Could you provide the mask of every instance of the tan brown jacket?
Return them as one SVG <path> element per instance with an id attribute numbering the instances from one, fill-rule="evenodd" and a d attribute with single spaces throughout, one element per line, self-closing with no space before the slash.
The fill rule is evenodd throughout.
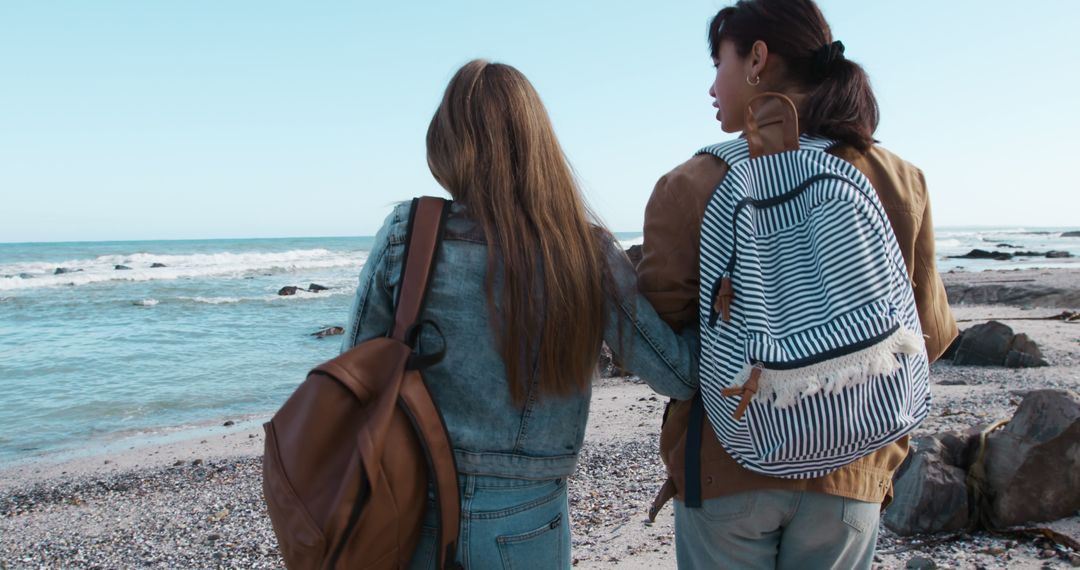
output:
<path id="1" fill-rule="evenodd" d="M 664 320 L 676 330 L 697 324 L 699 291 L 699 239 L 704 210 L 714 189 L 720 184 L 729 167 L 711 154 L 694 156 L 658 180 L 645 212 L 643 258 L 638 267 L 638 286 Z M 957 327 L 947 302 L 945 290 L 936 269 L 930 203 L 922 171 L 875 144 L 866 154 L 844 144 L 829 152 L 849 162 L 870 179 L 888 215 L 910 274 L 930 362 L 937 360 L 957 334 Z M 886 503 L 892 497 L 892 475 L 908 453 L 907 437 L 825 476 L 807 480 L 781 479 L 758 474 L 739 466 L 721 446 L 710 425 L 704 428 L 701 461 L 702 499 L 754 490 L 775 489 L 814 491 L 860 500 Z M 661 454 L 676 485 L 677 497 L 682 498 L 686 431 L 690 402 L 673 402 L 661 433 Z M 772 106 L 765 106 L 754 113 L 766 147 L 786 144 L 781 139 L 784 119 Z"/>

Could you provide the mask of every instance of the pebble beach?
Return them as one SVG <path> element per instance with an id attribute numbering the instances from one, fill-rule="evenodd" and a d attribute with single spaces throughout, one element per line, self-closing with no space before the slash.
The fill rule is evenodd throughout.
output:
<path id="1" fill-rule="evenodd" d="M 239 418 L 225 418 L 188 438 L 63 459 L 43 459 L 0 467 L 0 568 L 283 568 L 262 498 L 261 488 L 262 416 Z M 579 568 L 675 568 L 672 506 L 668 505 L 652 525 L 645 519 L 649 503 L 666 476 L 658 458 L 657 436 L 665 401 L 634 377 L 598 379 L 594 387 L 591 415 L 577 471 L 570 481 L 574 565 Z M 958 366 L 942 361 L 931 367 L 934 408 L 915 436 L 957 430 L 1011 416 L 1026 391 L 1046 388 L 1080 390 L 1080 323 L 1051 319 L 1080 297 L 1080 271 L 1068 268 L 944 274 L 961 328 L 995 319 L 1035 339 L 1051 366 L 1022 369 Z M 1080 564 L 1080 555 L 1052 542 L 1025 535 L 979 531 L 920 537 L 897 537 L 882 526 L 875 567 L 883 568 L 1069 568 Z M 1037 524 L 1073 538 L 1080 537 L 1080 516 Z"/>

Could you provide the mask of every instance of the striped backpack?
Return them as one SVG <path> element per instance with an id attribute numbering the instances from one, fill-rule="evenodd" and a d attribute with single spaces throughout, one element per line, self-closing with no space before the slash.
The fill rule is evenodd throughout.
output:
<path id="1" fill-rule="evenodd" d="M 766 94 L 783 100 L 789 129 L 783 151 L 766 154 L 751 113 L 746 137 L 699 150 L 718 157 L 731 167 L 721 184 L 715 189 L 705 211 L 700 240 L 700 395 L 691 407 L 687 449 L 693 449 L 693 433 L 706 413 L 722 445 L 743 467 L 770 476 L 800 479 L 822 476 L 905 436 L 927 416 L 929 404 L 928 363 L 909 277 L 889 221 L 870 181 L 850 163 L 825 153 L 835 142 L 798 134 L 794 105 L 782 95 Z"/>

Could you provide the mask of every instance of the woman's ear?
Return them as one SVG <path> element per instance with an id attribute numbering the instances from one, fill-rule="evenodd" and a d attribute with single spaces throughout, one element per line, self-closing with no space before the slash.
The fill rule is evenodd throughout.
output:
<path id="1" fill-rule="evenodd" d="M 768 58 L 769 53 L 767 44 L 761 40 L 756 40 L 752 46 L 750 56 L 748 59 L 750 66 L 748 77 L 760 77 L 764 71 Z"/>

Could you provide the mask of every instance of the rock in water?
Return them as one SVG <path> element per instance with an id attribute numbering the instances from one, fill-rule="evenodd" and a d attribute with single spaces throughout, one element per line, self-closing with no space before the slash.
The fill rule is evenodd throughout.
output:
<path id="1" fill-rule="evenodd" d="M 310 292 L 317 292 L 322 291 L 329 290 L 329 288 L 315 283 L 311 283 L 307 290 Z"/>
<path id="2" fill-rule="evenodd" d="M 162 263 L 156 262 L 151 265 L 151 268 L 162 268 L 166 267 L 166 265 Z"/>
<path id="3" fill-rule="evenodd" d="M 328 327 L 316 332 L 310 335 L 319 338 L 343 334 L 344 330 L 343 327 L 333 326 L 335 327 Z"/>
<path id="4" fill-rule="evenodd" d="M 1014 255 L 1006 252 L 988 251 L 980 249 L 972 249 L 969 253 L 958 256 L 949 256 L 950 258 L 965 259 L 982 259 L 1005 260 L 1010 260 Z"/>
<path id="5" fill-rule="evenodd" d="M 1075 392 L 1064 390 L 1038 390 L 1027 393 L 1009 424 L 989 437 L 986 462 L 987 480 L 992 496 L 991 520 L 998 526 L 1003 527 L 1029 522 L 1054 520 L 1074 515 L 1080 507 L 1080 440 L 1080 397 Z"/>
<path id="6" fill-rule="evenodd" d="M 83 271 L 83 269 L 73 269 L 61 267 L 57 267 L 54 272 L 54 275 L 57 275 Z"/>
<path id="7" fill-rule="evenodd" d="M 1046 258 L 1071 258 L 1072 256 L 1070 252 L 1064 251 L 1052 250 L 1046 253 Z"/>
<path id="8" fill-rule="evenodd" d="M 923 437 L 916 440 L 912 444 L 916 449 L 904 469 L 898 472 L 894 484 L 894 501 L 884 513 L 883 522 L 891 530 L 901 536 L 917 534 L 960 530 L 967 527 L 969 522 L 968 494 L 964 469 L 953 465 L 954 455 L 946 445 L 935 437 Z"/>
<path id="9" fill-rule="evenodd" d="M 998 321 L 991 321 L 977 325 L 963 331 L 957 341 L 955 350 L 952 355 L 953 364 L 960 365 L 1023 367 L 1035 367 L 1048 365 L 1036 343 L 1025 334 L 1015 335 L 1010 327 Z"/>
<path id="10" fill-rule="evenodd" d="M 1080 231 L 1068 231 L 1063 233 L 1062 232 L 1061 237 L 1080 237 Z"/>
<path id="11" fill-rule="evenodd" d="M 298 292 L 298 287 L 294 286 L 285 286 L 280 289 L 277 294 L 280 296 L 287 296 L 294 295 Z"/>
<path id="12" fill-rule="evenodd" d="M 131 270 L 132 268 L 128 266 L 124 265 L 119 265 L 119 264 L 114 266 L 114 270 Z"/>

